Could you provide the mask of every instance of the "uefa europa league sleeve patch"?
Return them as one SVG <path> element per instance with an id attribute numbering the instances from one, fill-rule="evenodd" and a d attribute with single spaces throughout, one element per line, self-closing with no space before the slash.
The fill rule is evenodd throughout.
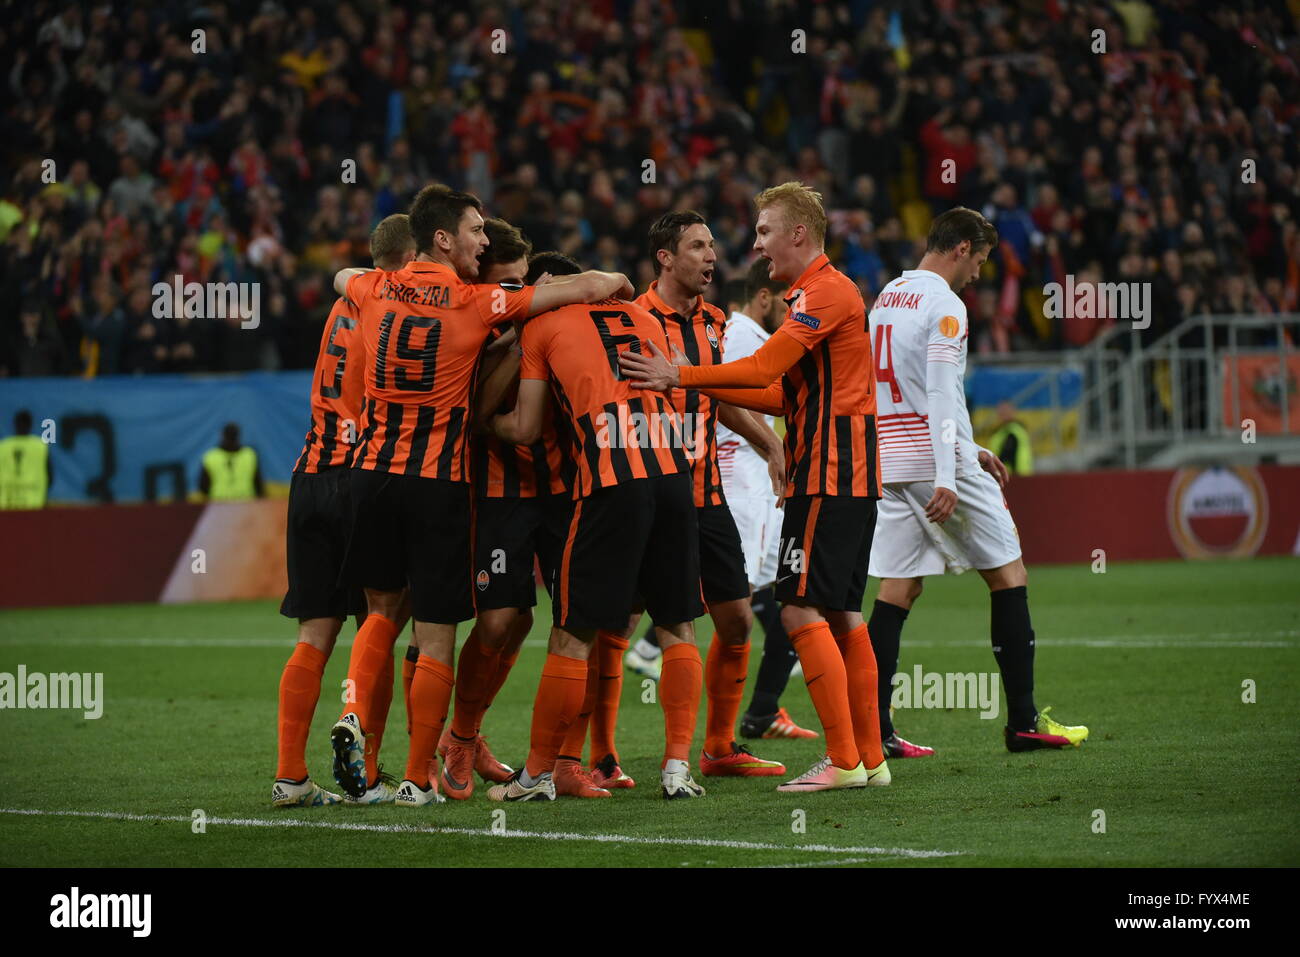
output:
<path id="1" fill-rule="evenodd" d="M 956 317 L 949 315 L 942 318 L 939 323 L 939 330 L 942 335 L 949 338 L 957 338 L 960 332 L 960 323 Z"/>

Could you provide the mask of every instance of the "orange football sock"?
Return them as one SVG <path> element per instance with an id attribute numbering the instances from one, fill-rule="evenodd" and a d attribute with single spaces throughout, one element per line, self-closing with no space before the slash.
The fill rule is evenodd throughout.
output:
<path id="1" fill-rule="evenodd" d="M 305 760 L 305 751 L 311 723 L 320 693 L 322 678 L 328 656 L 308 643 L 299 641 L 283 669 L 279 690 L 277 779 L 299 781 L 308 776 Z"/>
<path id="2" fill-rule="evenodd" d="M 380 751 L 393 696 L 394 672 L 393 657 L 390 653 L 380 677 L 372 703 L 372 710 L 365 728 L 367 732 L 367 751 L 372 749 L 376 760 Z"/>
<path id="3" fill-rule="evenodd" d="M 416 672 L 411 685 L 412 731 L 405 777 L 424 788 L 429 782 L 429 767 L 434 759 L 438 741 L 442 733 L 453 690 L 454 676 L 451 667 L 431 657 L 421 654 L 416 664 Z"/>
<path id="4" fill-rule="evenodd" d="M 659 694 L 665 720 L 665 741 L 664 764 L 671 759 L 688 761 L 696 726 L 703 670 L 698 651 L 694 644 L 682 642 L 670 646 L 663 651 L 662 669 L 659 684 Z"/>
<path id="5" fill-rule="evenodd" d="M 586 681 L 583 701 L 580 710 L 563 736 L 557 736 L 558 757 L 569 758 L 581 763 L 588 728 L 596 702 L 599 684 L 599 664 L 597 656 L 593 647 L 587 660 Z"/>
<path id="6" fill-rule="evenodd" d="M 374 696 L 386 663 L 390 664 L 398 629 L 393 621 L 379 614 L 370 614 L 358 631 L 354 641 L 348 671 L 352 700 L 344 703 L 342 713 L 354 712 L 361 719 L 363 732 L 368 736 L 372 729 L 366 726 Z M 377 770 L 373 757 L 367 748 L 366 771 L 368 781 L 376 780 Z"/>
<path id="7" fill-rule="evenodd" d="M 499 669 L 500 651 L 488 648 L 480 641 L 478 628 L 474 627 L 463 647 L 458 662 L 455 692 L 455 707 L 452 724 L 452 732 L 466 741 L 475 737 L 482 717 L 484 697 Z"/>
<path id="8" fill-rule="evenodd" d="M 498 654 L 496 670 L 486 688 L 479 716 L 480 724 L 483 715 L 495 699 L 498 692 L 505 682 L 518 657 L 518 649 L 508 656 L 503 652 Z"/>
<path id="9" fill-rule="evenodd" d="M 844 660 L 827 623 L 822 620 L 789 631 L 789 637 L 801 661 L 806 684 L 824 730 L 828 756 L 838 768 L 854 769 L 861 760 L 857 749 Z"/>
<path id="10" fill-rule="evenodd" d="M 715 631 L 705 665 L 705 686 L 707 693 L 707 714 L 704 750 L 712 757 L 720 757 L 731 753 L 735 724 L 743 697 L 748 671 L 749 644 L 737 645 L 724 644 Z"/>
<path id="11" fill-rule="evenodd" d="M 406 712 L 406 727 L 409 738 L 412 728 L 412 715 L 410 701 L 410 688 L 416 669 L 416 663 L 419 657 L 418 648 L 414 645 L 409 645 L 404 656 L 402 670 L 403 693 Z"/>
<path id="12" fill-rule="evenodd" d="M 847 685 L 855 739 L 860 756 L 868 768 L 875 768 L 884 760 L 878 706 L 878 676 L 877 665 L 866 622 L 847 633 L 835 636 L 841 650 L 847 675 Z"/>
<path id="13" fill-rule="evenodd" d="M 552 770 L 558 753 L 559 744 L 582 707 L 587 683 L 587 661 L 548 653 L 539 684 L 533 711 L 530 739 L 530 750 L 525 766 L 529 776 L 535 779 L 541 774 Z"/>
<path id="14" fill-rule="evenodd" d="M 593 654 L 597 659 L 599 672 L 597 695 L 591 722 L 591 757 L 593 764 L 611 753 L 618 760 L 615 739 L 616 725 L 623 683 L 623 657 L 629 642 L 620 632 L 598 631 Z"/>

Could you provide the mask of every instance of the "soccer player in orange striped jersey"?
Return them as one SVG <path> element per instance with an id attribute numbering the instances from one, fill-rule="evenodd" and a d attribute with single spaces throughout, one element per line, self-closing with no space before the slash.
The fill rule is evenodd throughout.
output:
<path id="1" fill-rule="evenodd" d="M 347 613 L 364 613 L 364 603 L 354 591 L 339 588 L 338 581 L 346 546 L 348 511 L 348 473 L 353 453 L 364 392 L 362 377 L 364 358 L 355 305 L 344 297 L 338 298 L 325 325 L 312 381 L 311 424 L 293 474 L 289 496 L 286 551 L 289 587 L 280 612 L 299 621 L 297 645 L 282 674 L 279 699 L 277 776 L 272 789 L 274 806 L 309 806 L 336 803 L 340 797 L 313 784 L 306 771 L 305 750 L 309 727 L 319 697 L 321 676 Z M 402 269 L 416 254 L 407 215 L 395 213 L 378 224 L 370 239 L 372 257 L 379 270 Z M 376 739 L 381 737 L 393 684 L 391 655 L 385 683 L 381 676 L 377 706 Z M 393 613 L 399 630 L 408 617 L 400 602 Z"/>
<path id="2" fill-rule="evenodd" d="M 708 708 L 705 740 L 699 768 L 705 776 L 764 776 L 785 774 L 782 763 L 761 759 L 733 740 L 748 671 L 749 634 L 753 624 L 751 596 L 739 532 L 724 497 L 718 460 L 716 429 L 719 421 L 750 441 L 767 458 L 779 458 L 783 455 L 777 434 L 740 408 L 716 401 L 696 389 L 678 389 L 671 394 L 675 407 L 682 414 L 685 432 L 694 438 L 689 444 L 699 532 L 703 596 L 715 627 L 705 669 Z M 650 248 L 658 277 L 637 301 L 662 323 L 671 348 L 693 365 L 715 365 L 723 362 L 722 339 L 727 316 L 718 308 L 704 301 L 703 292 L 712 281 L 716 260 L 713 235 L 703 217 L 691 210 L 666 213 L 650 228 Z"/>
<path id="3" fill-rule="evenodd" d="M 697 716 L 702 670 L 692 623 L 701 611 L 698 536 L 689 467 L 678 415 L 664 395 L 634 391 L 619 371 L 618 351 L 669 348 L 660 322 L 637 304 L 611 299 L 588 306 L 572 306 L 538 317 L 523 328 L 519 393 L 514 409 L 492 419 L 494 433 L 510 443 L 529 444 L 539 437 L 548 402 L 553 400 L 576 459 L 573 514 L 553 590 L 553 622 L 548 655 L 534 707 L 528 760 L 516 779 L 488 790 L 494 800 L 554 799 L 556 791 L 552 775 L 569 729 L 589 697 L 588 660 L 598 631 L 621 631 L 639 596 L 658 627 L 665 660 L 659 690 L 665 718 L 666 745 L 661 770 L 662 795 L 667 798 L 694 798 L 705 792 L 691 777 L 688 756 Z M 558 275 L 578 269 L 572 261 L 555 254 L 534 260 L 530 268 Z"/>
<path id="4" fill-rule="evenodd" d="M 535 556 L 545 570 L 553 567 L 566 534 L 572 506 L 564 476 L 566 467 L 551 423 L 533 446 L 519 447 L 502 442 L 480 428 L 502 402 L 484 394 L 499 365 L 509 366 L 509 379 L 516 384 L 518 364 L 516 332 L 512 329 L 501 336 L 483 360 L 476 406 L 494 402 L 488 415 L 476 415 L 470 442 L 475 493 L 473 541 L 476 623 L 460 654 L 456 678 L 454 720 L 445 728 L 438 749 L 443 758 L 442 793 L 459 800 L 473 792 L 467 784 L 474 770 L 489 784 L 508 781 L 513 769 L 495 760 L 479 732 L 482 717 L 508 675 L 533 622 L 532 607 L 536 603 Z M 483 282 L 524 285 L 531 245 L 515 227 L 500 219 L 488 218 L 484 227 L 490 242 L 478 264 Z"/>
<path id="5" fill-rule="evenodd" d="M 826 218 L 819 193 L 794 181 L 765 191 L 757 197 L 756 252 L 770 263 L 770 276 L 788 283 L 786 320 L 755 354 L 732 363 L 710 366 L 676 365 L 664 355 L 622 355 L 622 368 L 645 388 L 696 387 L 722 401 L 785 416 L 787 477 L 776 596 L 782 603 L 782 621 L 800 658 L 806 683 L 825 732 L 828 755 L 810 770 L 777 790 L 806 791 L 888 784 L 889 772 L 881 750 L 875 661 L 862 611 L 879 485 L 875 417 L 873 369 L 865 306 L 853 282 L 832 266 L 824 252 Z"/>
<path id="6" fill-rule="evenodd" d="M 344 269 L 335 276 L 335 289 L 356 303 L 366 350 L 365 401 L 351 476 L 353 516 L 345 571 L 366 589 L 369 614 L 354 644 L 349 666 L 349 699 L 331 734 L 335 779 L 358 800 L 375 790 L 374 802 L 391 799 L 404 806 L 421 806 L 441 799 L 429 775 L 436 772 L 435 752 L 451 699 L 456 625 L 474 616 L 471 589 L 471 492 L 466 444 L 469 406 L 482 349 L 493 327 L 561 306 L 631 292 L 623 275 L 591 271 L 537 288 L 513 284 L 475 285 L 481 253 L 489 244 L 478 198 L 436 184 L 420 191 L 412 205 L 409 218 L 418 256 L 404 269 L 391 273 Z M 408 584 L 419 656 L 410 689 L 411 733 L 406 775 L 395 795 L 379 779 L 376 753 L 364 746 L 380 676 L 397 635 L 390 609 Z"/>

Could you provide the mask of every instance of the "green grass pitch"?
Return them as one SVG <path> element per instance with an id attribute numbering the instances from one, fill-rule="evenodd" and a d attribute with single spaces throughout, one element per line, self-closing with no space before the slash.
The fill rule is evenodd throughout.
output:
<path id="1" fill-rule="evenodd" d="M 618 728 L 623 764 L 639 786 L 610 800 L 493 805 L 480 788 L 472 800 L 413 811 L 387 807 L 340 807 L 279 811 L 268 806 L 274 763 L 277 684 L 295 632 L 271 602 L 52 609 L 0 612 L 0 672 L 104 672 L 105 705 L 98 721 L 70 711 L 4 710 L 4 766 L 0 776 L 0 863 L 10 866 L 336 866 L 355 863 L 410 866 L 874 866 L 1145 866 L 1300 865 L 1297 726 L 1300 718 L 1300 558 L 1204 563 L 1112 563 L 1104 575 L 1082 566 L 1031 569 L 1030 596 L 1037 638 L 1037 701 L 1066 722 L 1089 724 L 1092 738 L 1078 750 L 1009 755 L 1001 744 L 1001 720 L 981 720 L 976 710 L 906 710 L 895 716 L 903 735 L 938 748 L 934 759 L 891 762 L 894 784 L 889 788 L 792 796 L 774 793 L 774 779 L 705 779 L 704 800 L 664 803 L 657 791 L 663 715 L 633 675 L 626 679 Z M 976 575 L 931 580 L 904 632 L 901 671 L 992 672 L 986 591 Z M 485 732 L 503 761 L 522 761 L 549 615 L 544 604 L 519 662 L 485 721 Z M 340 644 L 329 664 L 308 751 L 314 777 L 330 782 L 327 729 L 337 715 L 348 647 Z M 756 742 L 756 750 L 801 773 L 820 756 L 818 742 Z M 406 750 L 400 687 L 394 699 L 385 763 L 400 774 Z M 796 677 L 784 702 L 802 724 L 817 726 L 805 689 Z M 195 809 L 208 819 L 202 834 L 191 826 Z M 1254 681 L 1256 701 L 1242 702 L 1245 681 Z M 704 619 L 696 626 L 703 647 L 711 633 Z"/>

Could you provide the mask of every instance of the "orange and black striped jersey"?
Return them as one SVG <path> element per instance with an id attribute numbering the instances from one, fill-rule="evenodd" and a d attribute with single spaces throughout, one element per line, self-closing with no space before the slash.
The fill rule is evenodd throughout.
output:
<path id="1" fill-rule="evenodd" d="M 618 363 L 618 352 L 626 350 L 648 354 L 647 341 L 668 354 L 667 336 L 659 322 L 638 304 L 612 299 L 593 304 L 574 304 L 536 316 L 523 328 L 521 378 L 549 381 L 556 406 L 557 425 L 572 452 L 576 469 L 573 482 L 573 498 L 584 498 L 596 490 L 629 481 L 687 471 L 690 465 L 684 451 L 679 414 L 661 393 L 635 389 L 623 376 Z"/>
<path id="2" fill-rule="evenodd" d="M 671 399 L 682 420 L 692 471 L 695 505 L 699 507 L 725 504 L 717 456 L 717 402 L 695 389 L 674 389 Z M 715 365 L 722 363 L 722 337 L 727 319 L 720 309 L 705 302 L 702 295 L 692 305 L 690 315 L 682 315 L 667 305 L 659 295 L 656 280 L 636 301 L 660 321 L 670 344 L 679 348 L 693 366 Z"/>
<path id="3" fill-rule="evenodd" d="M 294 471 L 312 473 L 334 467 L 350 465 L 359 430 L 360 413 L 364 395 L 363 373 L 364 353 L 355 306 L 345 298 L 339 297 L 325 324 L 313 375 L 311 397 L 311 424 Z"/>
<path id="4" fill-rule="evenodd" d="M 787 495 L 815 494 L 877 498 L 880 494 L 880 471 L 877 449 L 876 404 L 871 343 L 865 305 L 854 282 L 832 266 L 824 253 L 813 261 L 783 297 L 790 310 L 780 329 L 810 350 L 783 377 L 786 425 Z"/>
<path id="5" fill-rule="evenodd" d="M 572 470 L 571 459 L 566 456 L 556 431 L 553 407 L 548 407 L 543 422 L 540 440 L 528 446 L 517 446 L 502 441 L 494 435 L 475 433 L 471 435 L 472 472 L 476 495 L 489 498 L 531 498 L 540 495 L 561 494 L 569 492 L 569 477 Z M 509 401 L 502 406 L 514 405 Z"/>
<path id="6" fill-rule="evenodd" d="M 372 271 L 352 277 L 347 286 L 348 298 L 356 303 L 366 355 L 365 397 L 354 467 L 463 482 L 469 482 L 467 443 L 471 399 L 482 348 L 494 326 L 527 317 L 535 287 L 512 284 L 479 285 L 463 282 L 449 265 L 414 260 L 396 272 Z"/>

